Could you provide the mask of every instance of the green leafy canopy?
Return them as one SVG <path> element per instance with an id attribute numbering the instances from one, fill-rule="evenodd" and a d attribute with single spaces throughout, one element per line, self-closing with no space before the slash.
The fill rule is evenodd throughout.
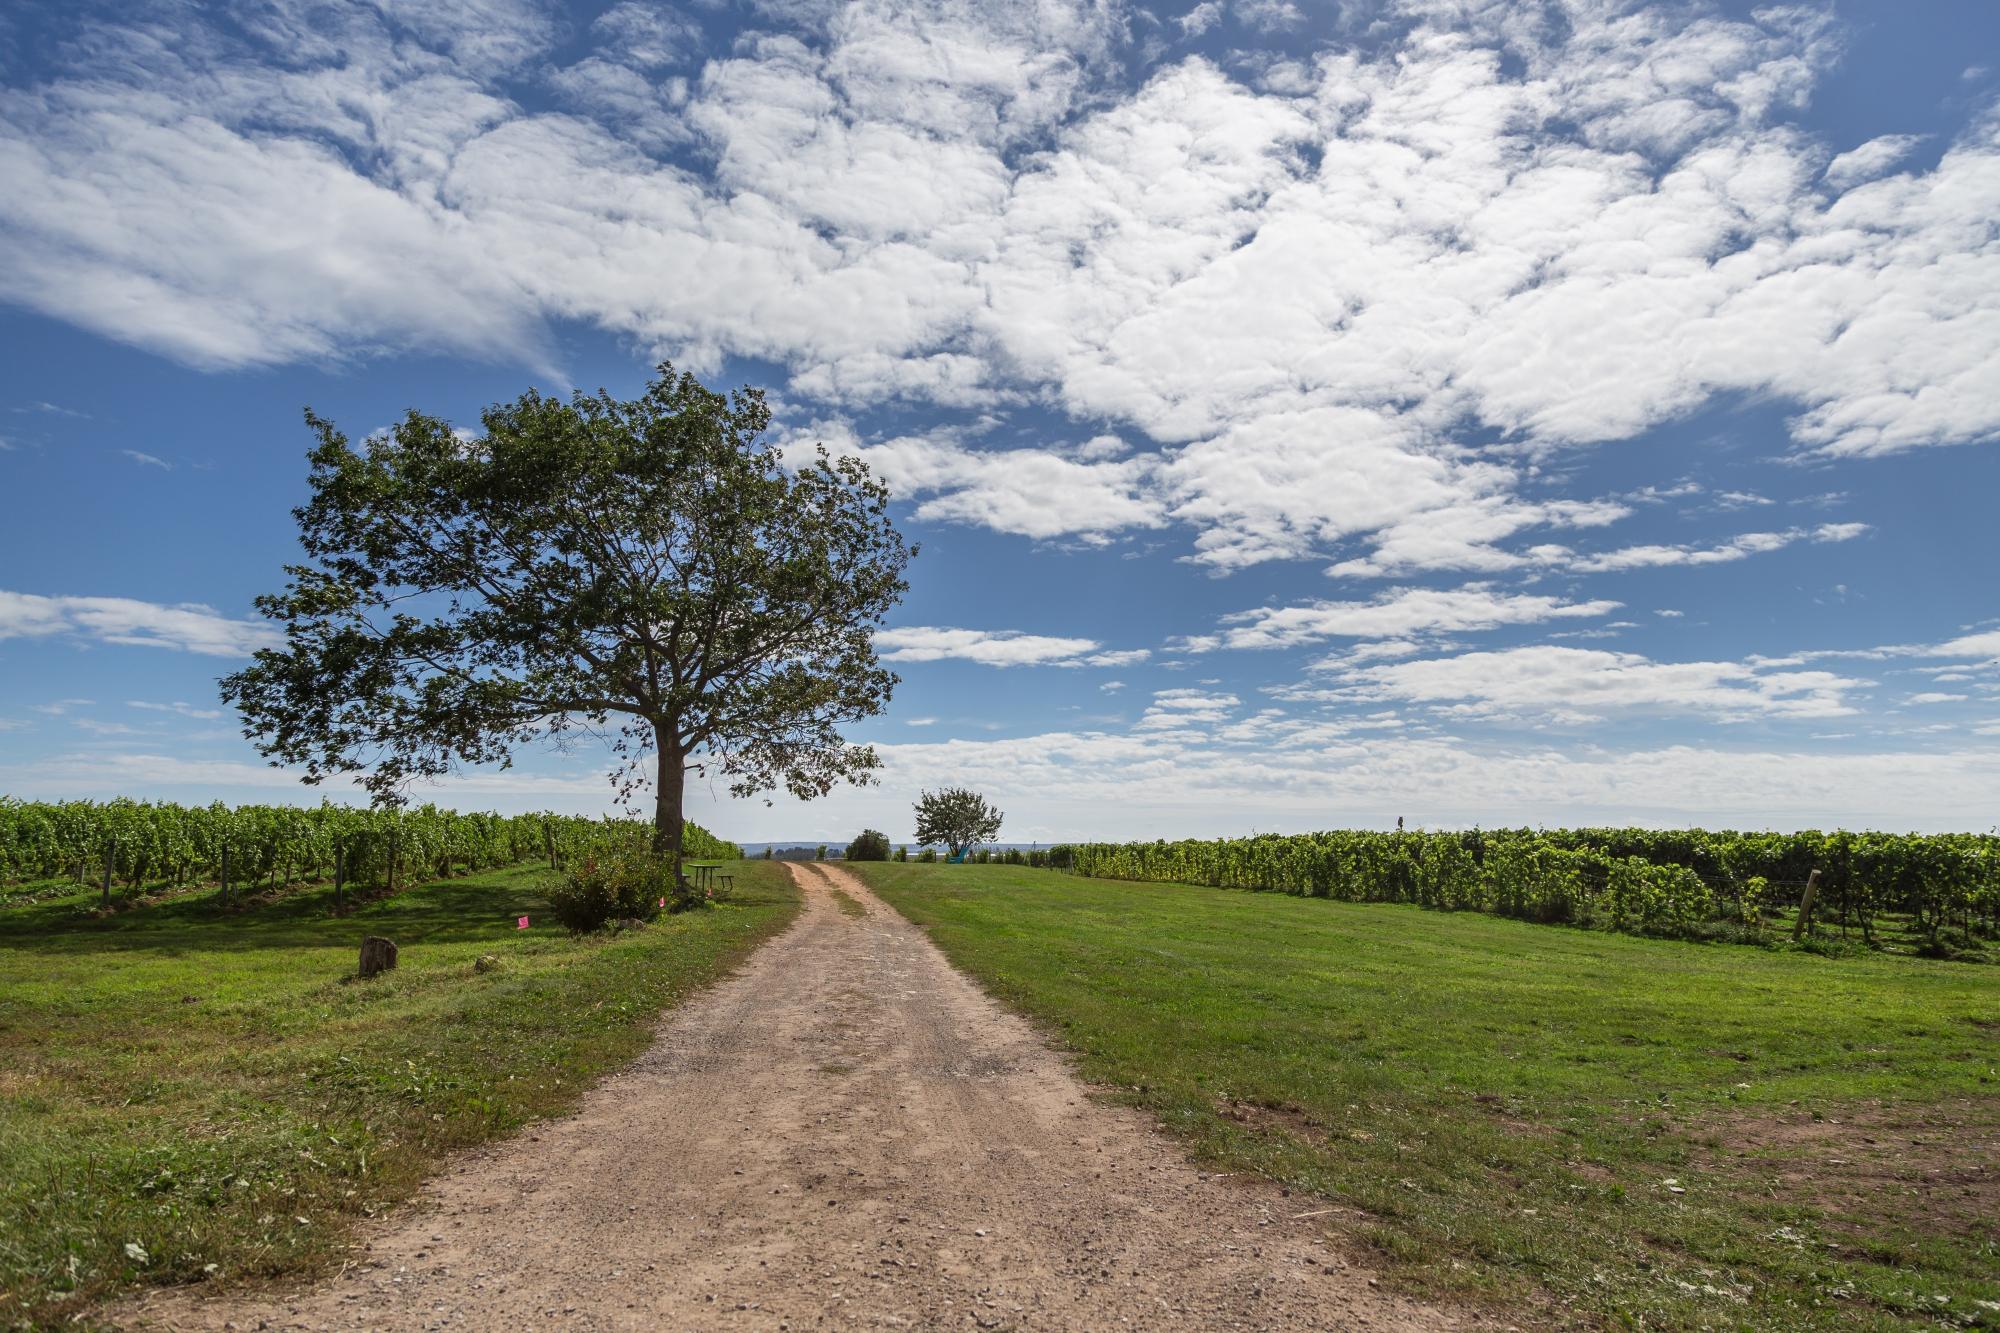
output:
<path id="1" fill-rule="evenodd" d="M 944 788 L 934 792 L 923 792 L 915 806 L 915 839 L 922 844 L 943 844 L 956 856 L 961 855 L 971 846 L 997 838 L 1004 816 L 979 794 L 964 788 Z"/>
<path id="2" fill-rule="evenodd" d="M 890 522 L 887 490 L 854 458 L 785 459 L 764 439 L 771 413 L 755 388 L 722 395 L 664 364 L 640 398 L 624 402 L 601 391 L 564 400 L 533 392 L 483 413 L 483 434 L 462 437 L 445 421 L 416 412 L 356 449 L 330 422 L 312 414 L 311 499 L 295 512 L 308 562 L 288 567 L 288 588 L 257 603 L 287 639 L 221 683 L 264 755 L 303 768 L 308 782 L 355 772 L 378 799 L 394 802 L 412 780 L 440 776 L 463 764 L 508 763 L 522 744 L 597 734 L 613 748 L 620 800 L 645 785 L 645 758 L 658 755 L 657 824 L 661 841 L 676 844 L 686 769 L 718 769 L 738 797 L 782 789 L 807 800 L 843 781 L 866 782 L 880 761 L 871 747 L 845 743 L 840 728 L 884 709 L 898 678 L 876 660 L 871 635 L 908 587 L 903 574 L 914 552 Z"/>

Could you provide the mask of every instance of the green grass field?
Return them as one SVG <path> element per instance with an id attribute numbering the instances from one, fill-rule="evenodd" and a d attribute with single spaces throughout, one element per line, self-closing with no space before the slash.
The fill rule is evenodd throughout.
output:
<path id="1" fill-rule="evenodd" d="M 1406 1289 L 1524 1311 L 1537 1321 L 1685 1328 L 2000 1327 L 2000 973 L 1989 967 L 1884 957 L 1830 958 L 1580 931 L 1497 918 L 1174 885 L 1135 885 L 1004 866 L 850 865 L 978 979 L 1071 1045 L 1086 1076 L 1156 1114 L 1207 1160 L 1281 1180 L 1358 1242 Z"/>
<path id="2" fill-rule="evenodd" d="M 341 1250 L 345 1223 L 404 1198 L 443 1155 L 571 1106 L 592 1080 L 643 1049 L 658 1011 L 721 973 L 792 917 L 798 896 L 779 865 L 736 864 L 736 894 L 716 909 L 663 919 L 638 932 L 573 939 L 554 926 L 538 890 L 545 871 L 523 868 L 430 884 L 334 918 L 329 888 L 312 888 L 233 914 L 218 910 L 211 891 L 95 917 L 93 893 L 21 894 L 0 912 L 0 1326 L 52 1324 L 123 1283 L 252 1279 L 321 1264 Z M 401 947 L 398 970 L 364 983 L 353 976 L 363 935 L 386 934 Z"/>

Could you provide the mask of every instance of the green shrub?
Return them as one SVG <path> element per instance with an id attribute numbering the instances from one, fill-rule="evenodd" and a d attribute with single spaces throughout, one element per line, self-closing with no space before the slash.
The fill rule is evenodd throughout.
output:
<path id="1" fill-rule="evenodd" d="M 609 921 L 626 919 L 651 920 L 660 913 L 660 900 L 667 895 L 670 876 L 667 862 L 648 851 L 634 848 L 601 855 L 588 855 L 575 862 L 547 891 L 551 907 L 558 921 L 574 934 L 602 929 Z"/>
<path id="2" fill-rule="evenodd" d="M 847 846 L 843 858 L 848 861 L 887 861 L 889 854 L 889 844 L 885 834 L 872 829 L 866 829 Z"/>
<path id="3" fill-rule="evenodd" d="M 936 862 L 937 856 L 934 849 L 926 847 L 920 851 L 917 860 L 921 863 L 929 864 Z"/>
<path id="4" fill-rule="evenodd" d="M 907 845 L 897 847 L 894 859 L 898 862 L 906 863 L 909 859 L 909 853 Z"/>

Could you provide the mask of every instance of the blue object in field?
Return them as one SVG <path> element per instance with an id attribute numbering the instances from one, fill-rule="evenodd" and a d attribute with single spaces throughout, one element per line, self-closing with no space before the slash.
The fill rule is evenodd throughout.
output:
<path id="1" fill-rule="evenodd" d="M 949 864 L 960 864 L 965 862 L 970 851 L 970 847 L 954 855 L 948 855 L 945 861 Z"/>

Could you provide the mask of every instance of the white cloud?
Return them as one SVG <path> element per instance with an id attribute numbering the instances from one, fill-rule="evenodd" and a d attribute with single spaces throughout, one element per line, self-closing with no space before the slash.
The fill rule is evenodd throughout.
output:
<path id="1" fill-rule="evenodd" d="M 1017 631 L 992 631 L 923 626 L 913 626 L 878 630 L 873 639 L 883 661 L 920 662 L 963 660 L 991 666 L 1049 665 L 1070 666 L 1114 666 L 1131 664 L 1148 656 L 1147 650 L 1100 652 L 1097 640 L 1027 634 Z"/>
<path id="2" fill-rule="evenodd" d="M 1186 13 L 1178 17 L 1176 21 L 1187 36 L 1197 37 L 1205 33 L 1221 21 L 1225 9 L 1220 0 L 1204 0 Z"/>
<path id="3" fill-rule="evenodd" d="M 1830 185 L 1843 189 L 1879 176 L 1904 158 L 1928 136 L 1905 134 L 1891 134 L 1877 137 L 1835 157 L 1826 169 L 1825 178 Z"/>
<path id="4" fill-rule="evenodd" d="M 1284 31 L 1302 26 L 1305 21 L 1305 15 L 1293 0 L 1234 0 L 1234 10 L 1241 22 L 1249 27 L 1268 32 Z"/>
<path id="5" fill-rule="evenodd" d="M 140 701 L 128 701 L 128 707 L 141 710 L 174 714 L 186 718 L 200 720 L 214 720 L 222 718 L 225 714 L 221 710 L 198 708 L 183 701 L 163 703 Z"/>
<path id="6" fill-rule="evenodd" d="M 1988 630 L 1958 637 L 1938 645 L 1928 651 L 1928 655 L 1948 657 L 1985 657 L 2000 658 L 2000 630 Z"/>
<path id="7" fill-rule="evenodd" d="M 1576 724 L 1623 714 L 1698 714 L 1726 723 L 1761 718 L 1826 718 L 1853 714 L 1847 695 L 1869 683 L 1820 671 L 1777 671 L 1731 662 L 1660 663 L 1632 653 L 1541 645 L 1357 668 L 1342 672 L 1344 698 L 1427 704 L 1466 718 L 1511 719 L 1544 718 Z"/>
<path id="8" fill-rule="evenodd" d="M 1524 554 L 1503 550 L 1497 543 L 1529 527 L 1586 528 L 1606 526 L 1631 514 L 1629 507 L 1614 501 L 1553 501 L 1528 504 L 1510 496 L 1489 496 L 1422 512 L 1381 529 L 1373 536 L 1374 550 L 1366 557 L 1339 562 L 1326 571 L 1332 576 L 1374 576 L 1415 571 L 1465 570 L 1499 571 L 1555 562 L 1567 555 L 1562 547 L 1540 546 Z"/>
<path id="9" fill-rule="evenodd" d="M 1734 562 L 1756 554 L 1771 552 L 1802 541 L 1833 543 L 1851 540 L 1870 531 L 1870 525 L 1863 523 L 1824 524 L 1812 529 L 1796 528 L 1783 531 L 1742 534 L 1720 545 L 1679 544 L 1634 546 L 1568 560 L 1567 567 L 1582 572 L 1600 572 L 1664 566 L 1693 566 Z"/>
<path id="10" fill-rule="evenodd" d="M 231 619 L 198 603 L 167 605 L 114 597 L 55 597 L 0 591 L 0 639 L 19 637 L 66 637 L 123 645 L 155 646 L 217 656 L 244 656 L 260 648 L 277 646 L 283 640 L 263 622 Z"/>
<path id="11" fill-rule="evenodd" d="M 830 407 L 911 399 L 979 408 L 1030 402 L 1155 446 L 1130 457 L 937 441 L 907 446 L 905 489 L 929 517 L 1051 539 L 1186 524 L 1199 561 L 1222 570 L 1364 542 L 1350 572 L 1503 568 L 1557 554 L 1510 548 L 1530 529 L 1610 520 L 1521 498 L 1529 458 L 1631 435 L 1711 402 L 1756 396 L 1792 404 L 1799 449 L 1846 457 L 1989 439 L 2000 427 L 1999 117 L 1980 114 L 1924 169 L 1885 174 L 1909 146 L 1893 135 L 1840 155 L 1787 121 L 1841 45 L 1824 15 L 1774 6 L 1737 20 L 1687 7 L 1570 6 L 1561 24 L 1528 24 L 1513 6 L 1388 4 L 1374 45 L 1319 47 L 1307 62 L 1247 61 L 1241 78 L 1195 55 L 1157 66 L 1138 89 L 1121 86 L 1126 13 L 1084 0 L 1006 7 L 931 0 L 765 5 L 762 23 L 727 52 L 694 53 L 692 21 L 656 6 L 616 5 L 557 86 L 574 100 L 544 113 L 512 99 L 520 73 L 570 55 L 569 36 L 527 0 L 308 8 L 287 0 L 238 25 L 190 26 L 172 43 L 108 22 L 44 81 L 0 95 L 0 297 L 206 368 L 340 360 L 409 348 L 551 368 L 554 324 L 577 320 L 710 371 L 733 355 L 782 364 L 796 394 Z M 1296 6 L 1263 0 L 1233 7 L 1245 27 L 1290 25 Z M 1475 454 L 1463 441 L 1498 436 L 1509 450 Z"/>
<path id="12" fill-rule="evenodd" d="M 124 456 L 143 466 L 150 466 L 165 470 L 172 470 L 172 464 L 152 454 L 130 449 L 122 449 L 118 451 Z"/>
<path id="13" fill-rule="evenodd" d="M 1169 731 L 1184 732 L 1201 726 L 1226 721 L 1242 701 L 1232 693 L 1193 688 L 1178 688 L 1155 692 L 1151 703 L 1135 726 L 1136 731 Z"/>
<path id="14" fill-rule="evenodd" d="M 1115 667 L 1135 665 L 1148 660 L 1152 656 L 1150 649 L 1132 649 L 1130 650 L 1117 650 L 1094 653 L 1083 659 L 1083 664 L 1096 667 Z"/>
<path id="15" fill-rule="evenodd" d="M 1158 528 L 1167 522 L 1162 500 L 1148 493 L 1157 465 L 1153 458 L 1122 459 L 1107 457 L 1104 450 L 1080 450 L 1076 458 L 1038 449 L 978 450 L 953 440 L 900 437 L 865 445 L 841 422 L 821 422 L 788 438 L 787 445 L 794 452 L 814 443 L 825 443 L 831 453 L 859 458 L 901 498 L 917 500 L 916 515 L 923 520 L 974 524 L 1039 539 L 1071 537 L 1100 542 L 1127 528 Z"/>
<path id="16" fill-rule="evenodd" d="M 1940 692 L 1921 692 L 1908 697 L 1905 702 L 1914 705 L 1926 705 L 1966 701 L 1970 697 L 1964 694 Z"/>
<path id="17" fill-rule="evenodd" d="M 73 720 L 73 725 L 79 729 L 96 736 L 133 736 L 142 734 L 139 730 L 123 723 L 102 721 L 86 717 L 78 717 Z"/>
<path id="18" fill-rule="evenodd" d="M 595 19 L 590 28 L 621 60 L 641 68 L 650 69 L 681 64 L 700 54 L 701 31 L 698 22 L 672 5 L 655 0 L 621 0 Z"/>
<path id="19" fill-rule="evenodd" d="M 1321 602 L 1246 611 L 1223 617 L 1224 630 L 1187 641 L 1186 651 L 1285 647 L 1337 638 L 1402 640 L 1416 634 L 1466 632 L 1564 619 L 1598 617 L 1619 608 L 1619 602 L 1607 600 L 1575 602 L 1556 596 L 1500 592 L 1487 585 L 1475 584 L 1452 590 L 1405 588 L 1386 593 L 1370 601 Z"/>
<path id="20" fill-rule="evenodd" d="M 1933 750 L 1855 750 L 1850 744 L 1730 747 L 1672 744 L 1620 749 L 1573 743 L 1496 749 L 1447 738 L 1411 736 L 1386 727 L 1337 729 L 1304 737 L 1276 763 L 1268 736 L 1230 745 L 1184 727 L 1129 734 L 1060 731 L 1012 738 L 877 746 L 885 764 L 881 785 L 771 812 L 722 807 L 694 813 L 738 837 L 768 836 L 768 829 L 821 830 L 830 838 L 853 826 L 905 830 L 917 791 L 947 782 L 974 786 L 1007 810 L 1009 839 L 1152 838 L 1167 828 L 1184 837 L 1393 824 L 1400 814 L 1414 826 L 1637 824 L 1672 827 L 1964 829 L 1991 822 L 1990 793 L 2000 786 L 2000 751 L 1989 745 Z"/>

